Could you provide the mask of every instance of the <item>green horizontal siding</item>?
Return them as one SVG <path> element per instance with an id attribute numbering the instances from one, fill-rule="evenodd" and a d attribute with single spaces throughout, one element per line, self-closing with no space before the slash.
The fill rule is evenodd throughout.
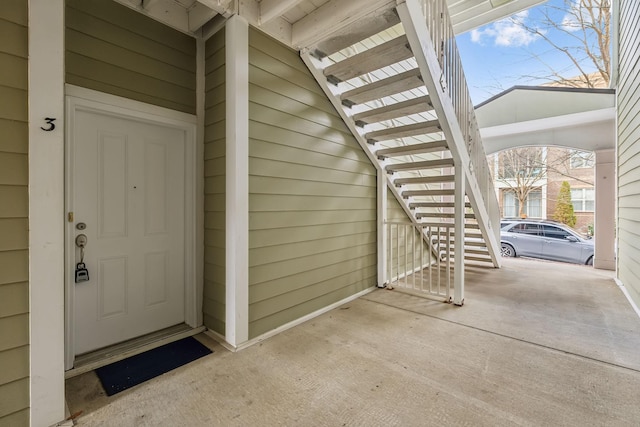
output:
<path id="1" fill-rule="evenodd" d="M 111 0 L 68 0 L 66 10 L 66 52 L 65 61 L 67 82 L 76 85 L 188 113 L 195 114 L 196 96 L 196 44 L 195 39 Z"/>
<path id="2" fill-rule="evenodd" d="M 376 281 L 376 171 L 296 52 L 251 28 L 249 38 L 249 139 L 249 337 L 253 338 L 375 285 Z"/>
<path id="3" fill-rule="evenodd" d="M 225 197 L 225 130 L 226 126 L 225 79 L 225 33 L 223 29 L 214 35 L 205 43 L 205 71 L 206 75 L 205 86 L 206 93 L 205 108 L 205 255 L 204 288 L 204 322 L 207 327 L 223 335 L 225 334 Z"/>
<path id="4" fill-rule="evenodd" d="M 0 425 L 29 425 L 29 337 L 28 230 L 28 0 L 4 0 L 0 12 L 0 90 Z"/>

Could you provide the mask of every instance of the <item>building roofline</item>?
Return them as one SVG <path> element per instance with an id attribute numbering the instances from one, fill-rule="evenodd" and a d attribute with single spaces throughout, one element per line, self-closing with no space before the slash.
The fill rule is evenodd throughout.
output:
<path id="1" fill-rule="evenodd" d="M 551 92 L 561 92 L 584 93 L 592 93 L 615 94 L 615 89 L 605 88 L 579 88 L 567 87 L 545 86 L 535 86 L 517 85 L 497 94 L 475 106 L 476 109 L 481 107 L 511 92 L 518 90 L 544 91 Z"/>

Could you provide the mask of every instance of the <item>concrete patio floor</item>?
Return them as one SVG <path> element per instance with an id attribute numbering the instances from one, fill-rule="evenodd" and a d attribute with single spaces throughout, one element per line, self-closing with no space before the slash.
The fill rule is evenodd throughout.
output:
<path id="1" fill-rule="evenodd" d="M 396 291 L 378 290 L 294 328 L 237 353 L 230 352 L 204 335 L 197 336 L 214 350 L 213 354 L 114 396 L 106 398 L 93 371 L 67 381 L 67 396 L 71 414 L 80 413 L 75 424 L 88 426 L 360 426 L 529 425 L 533 426 L 640 425 L 640 320 L 614 282 L 612 273 L 583 266 L 507 258 L 502 269 L 467 268 L 466 304 L 460 308 Z"/>

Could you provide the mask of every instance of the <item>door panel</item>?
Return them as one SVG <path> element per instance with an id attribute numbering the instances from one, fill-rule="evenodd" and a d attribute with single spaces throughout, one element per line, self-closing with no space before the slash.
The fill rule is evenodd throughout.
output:
<path id="1" fill-rule="evenodd" d="M 74 236 L 83 233 L 88 238 L 84 258 L 91 280 L 75 284 L 74 303 L 75 355 L 87 352 L 184 322 L 184 310 L 185 136 L 182 130 L 78 110 L 74 121 L 72 153 L 72 202 L 75 223 L 84 222 L 87 229 L 75 231 Z M 76 249 L 76 263 L 81 259 L 80 249 Z"/>
<path id="2" fill-rule="evenodd" d="M 544 242 L 543 247 L 544 257 L 551 260 L 571 262 L 580 262 L 582 249 L 579 243 L 566 240 L 566 237 L 571 235 L 570 233 L 558 227 L 550 225 L 544 225 Z"/>
<path id="3" fill-rule="evenodd" d="M 540 235 L 540 230 L 538 224 L 518 223 L 513 226 L 509 231 L 511 234 L 509 239 L 514 246 L 518 256 L 523 256 L 542 257 L 542 238 Z"/>

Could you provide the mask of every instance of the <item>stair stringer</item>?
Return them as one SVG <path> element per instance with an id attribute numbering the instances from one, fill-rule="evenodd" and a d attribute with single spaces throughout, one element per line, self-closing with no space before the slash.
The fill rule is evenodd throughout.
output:
<path id="1" fill-rule="evenodd" d="M 444 91 L 440 83 L 442 73 L 423 13 L 417 0 L 398 0 L 397 10 L 415 58 L 422 75 L 424 83 L 431 98 L 432 104 L 440 121 L 440 125 L 449 145 L 449 149 L 457 166 L 464 172 L 466 193 L 476 217 L 492 261 L 495 267 L 500 267 L 499 217 L 491 218 L 483 199 L 482 192 L 472 169 L 471 160 L 466 148 L 466 144 L 452 102 Z"/>

